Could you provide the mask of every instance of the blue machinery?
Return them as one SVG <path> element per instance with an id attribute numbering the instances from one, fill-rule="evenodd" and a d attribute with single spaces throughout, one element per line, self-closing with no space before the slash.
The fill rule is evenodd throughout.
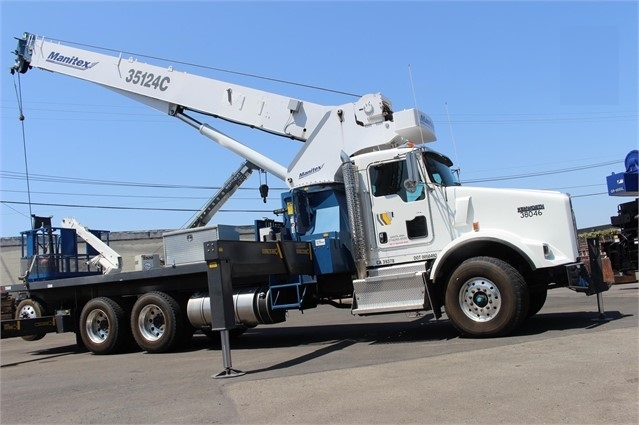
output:
<path id="1" fill-rule="evenodd" d="M 98 267 L 91 267 L 89 260 L 100 253 L 88 244 L 79 245 L 77 239 L 77 233 L 75 229 L 51 227 L 51 217 L 41 217 L 33 216 L 33 229 L 21 232 L 21 278 L 26 282 L 31 282 L 101 274 L 102 270 Z M 106 238 L 108 244 L 109 231 L 91 230 L 92 234 L 101 239 Z"/>
<path id="2" fill-rule="evenodd" d="M 639 178 L 639 150 L 632 150 L 626 156 L 625 161 L 626 171 L 622 173 L 614 173 L 607 177 L 608 194 L 611 196 L 639 196 L 639 190 L 638 186 Z"/>
<path id="3" fill-rule="evenodd" d="M 619 228 L 618 241 L 605 243 L 602 247 L 607 253 L 611 261 L 612 269 L 622 276 L 636 273 L 638 269 L 638 249 L 637 245 L 638 235 L 638 203 L 636 199 L 618 205 L 618 215 L 611 217 L 611 224 L 615 227 Z M 609 196 L 622 197 L 639 196 L 639 150 L 631 150 L 625 158 L 626 171 L 621 173 L 614 173 L 607 177 L 608 192 Z M 617 275 L 614 279 L 620 279 Z M 630 276 L 631 279 L 637 276 Z"/>

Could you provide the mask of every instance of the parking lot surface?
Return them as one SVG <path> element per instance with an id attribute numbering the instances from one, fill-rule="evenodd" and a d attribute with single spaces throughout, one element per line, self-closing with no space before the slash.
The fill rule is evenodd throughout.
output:
<path id="1" fill-rule="evenodd" d="M 0 352 L 0 423 L 5 424 L 29 423 L 182 424 L 208 423 L 235 424 L 489 424 L 639 424 L 639 381 L 638 284 L 614 285 L 603 297 L 604 318 L 598 312 L 596 299 L 562 289 L 550 291 L 546 306 L 514 335 L 502 338 L 481 339 L 461 338 L 445 318 L 436 321 L 429 315 L 418 317 L 400 314 L 365 317 L 351 316 L 349 311 L 326 306 L 303 312 L 291 311 L 285 323 L 251 329 L 231 343 L 232 367 L 247 373 L 240 377 L 217 379 L 211 377 L 224 369 L 219 341 L 199 334 L 178 351 L 162 354 L 135 352 L 100 357 L 76 348 L 74 334 L 50 334 L 40 341 L 28 342 L 18 338 L 2 340 Z"/>

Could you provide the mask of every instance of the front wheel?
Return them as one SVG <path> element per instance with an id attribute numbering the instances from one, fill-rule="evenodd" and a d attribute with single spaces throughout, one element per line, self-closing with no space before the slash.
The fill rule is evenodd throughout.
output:
<path id="1" fill-rule="evenodd" d="M 548 290 L 546 286 L 534 288 L 529 291 L 529 306 L 528 317 L 532 317 L 540 311 L 546 302 Z"/>
<path id="2" fill-rule="evenodd" d="M 465 261 L 452 273 L 447 286 L 445 296 L 445 305 L 446 313 L 451 322 L 462 334 L 477 337 L 493 337 L 506 335 L 514 330 L 526 318 L 529 304 L 527 287 L 524 278 L 515 268 L 502 260 L 490 257 L 475 257 Z"/>

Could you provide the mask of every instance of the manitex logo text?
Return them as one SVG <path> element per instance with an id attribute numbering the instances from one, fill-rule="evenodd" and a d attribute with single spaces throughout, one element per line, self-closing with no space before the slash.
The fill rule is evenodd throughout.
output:
<path id="1" fill-rule="evenodd" d="M 94 66 L 100 62 L 92 62 L 86 61 L 81 59 L 76 56 L 64 56 L 56 52 L 51 52 L 45 61 L 55 63 L 73 68 L 81 70 L 86 70 Z"/>
<path id="2" fill-rule="evenodd" d="M 324 164 L 323 164 L 319 166 L 316 166 L 310 169 L 299 173 L 299 179 L 302 179 L 318 172 L 321 171 L 324 166 Z"/>

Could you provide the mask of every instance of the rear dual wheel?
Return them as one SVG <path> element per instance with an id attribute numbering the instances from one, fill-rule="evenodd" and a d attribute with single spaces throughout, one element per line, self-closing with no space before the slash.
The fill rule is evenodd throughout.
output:
<path id="1" fill-rule="evenodd" d="M 152 353 L 158 353 L 168 351 L 175 347 L 184 338 L 191 335 L 179 304 L 174 298 L 164 292 L 150 292 L 139 297 L 132 307 L 130 303 L 105 297 L 91 299 L 82 310 L 79 322 L 79 332 L 81 341 L 88 350 L 96 354 L 109 354 L 117 352 L 131 346 L 133 341 L 143 350 Z"/>
<path id="2" fill-rule="evenodd" d="M 83 308 L 80 316 L 79 327 L 80 338 L 83 344 L 87 349 L 95 354 L 111 354 L 125 349 L 129 344 L 131 340 L 131 333 L 129 325 L 127 312 L 120 303 L 113 299 L 106 297 L 99 297 L 90 300 Z"/>
<path id="3" fill-rule="evenodd" d="M 169 351 L 177 345 L 188 331 L 186 321 L 179 304 L 173 297 L 165 293 L 155 291 L 140 296 L 133 306 L 131 316 L 131 327 L 134 338 L 139 347 L 150 353 L 159 353 Z"/>

